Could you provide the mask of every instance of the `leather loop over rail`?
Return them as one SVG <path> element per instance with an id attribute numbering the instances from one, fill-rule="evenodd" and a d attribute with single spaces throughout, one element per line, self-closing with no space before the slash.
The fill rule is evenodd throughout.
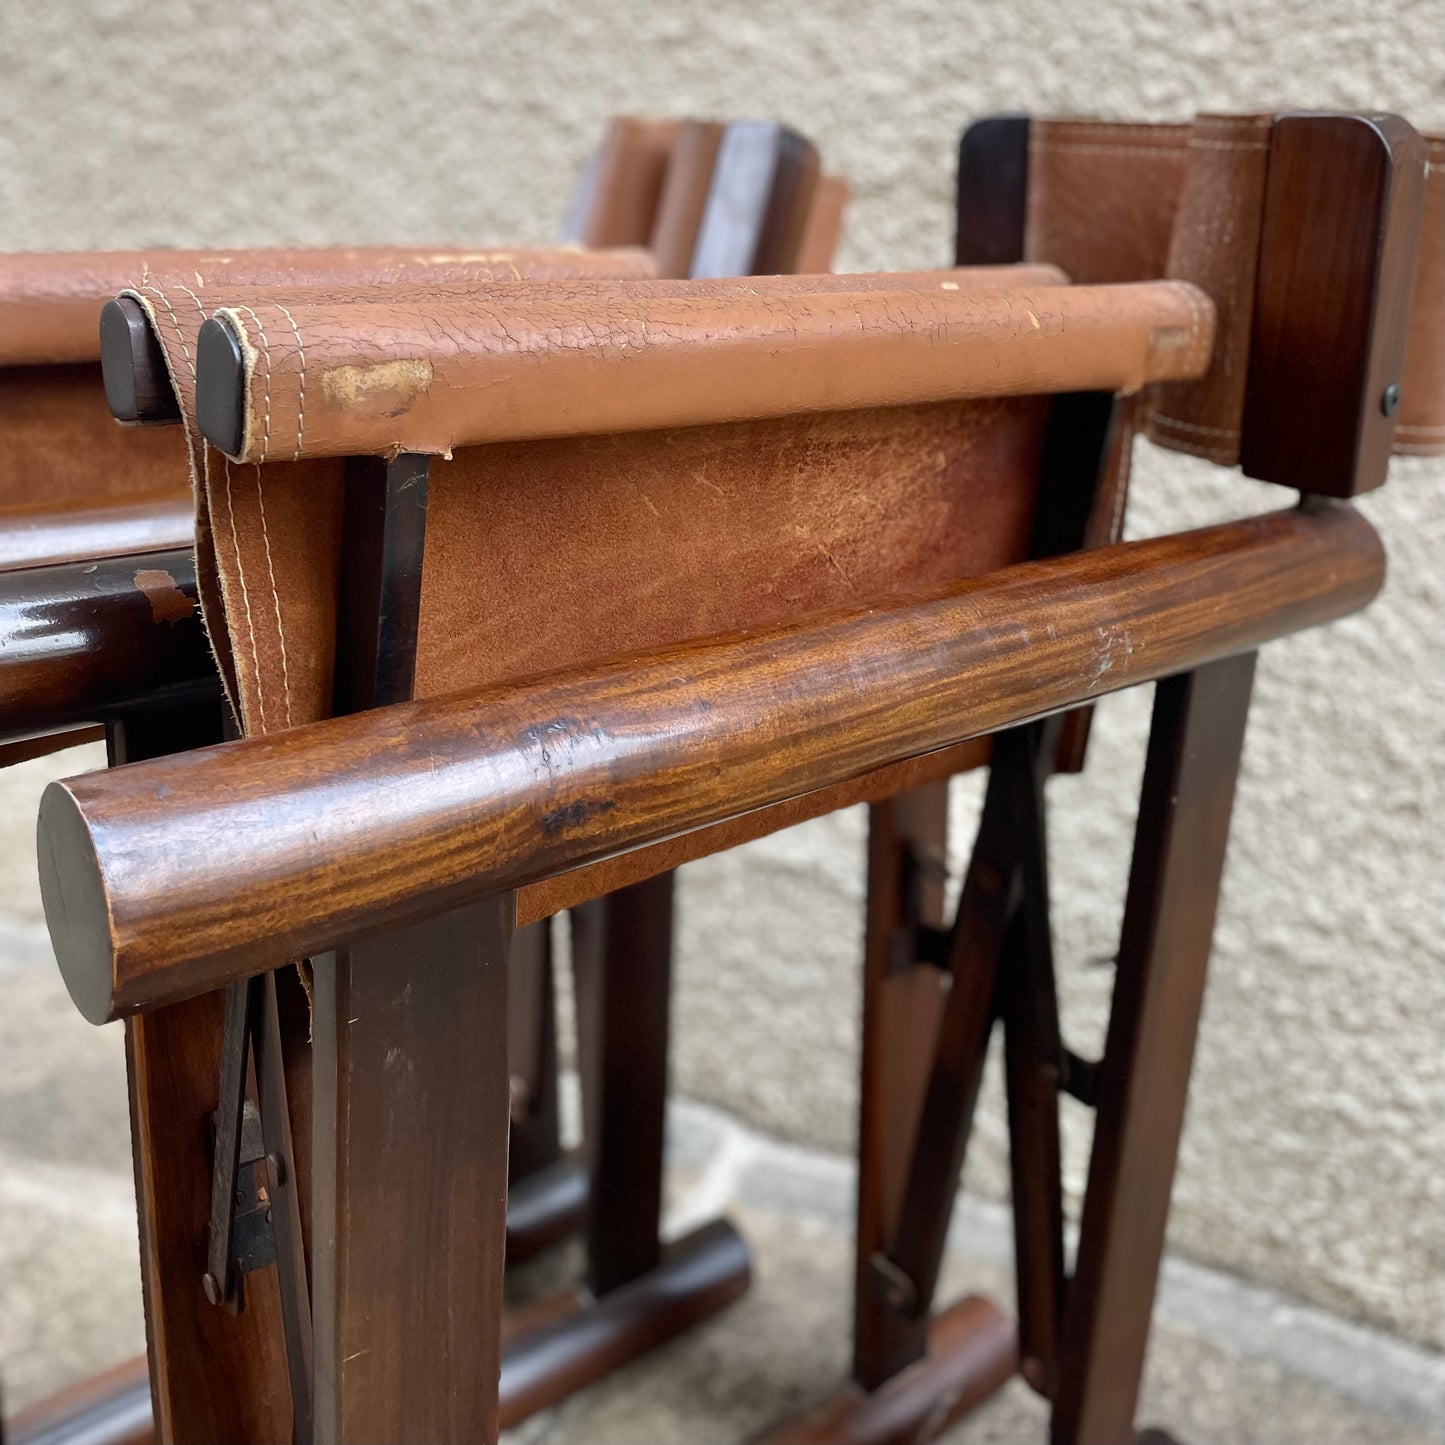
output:
<path id="1" fill-rule="evenodd" d="M 709 287 L 689 282 L 641 307 L 628 285 L 562 284 L 543 301 L 524 288 L 495 288 L 485 296 L 443 290 L 417 303 L 360 294 L 343 304 L 299 304 L 269 313 L 264 303 L 231 305 L 218 312 L 242 342 L 245 358 L 244 429 L 233 459 L 245 462 L 401 451 L 448 455 L 457 447 L 504 441 L 642 430 L 936 401 L 1079 390 L 1134 391 L 1151 382 L 1197 378 L 1208 366 L 1214 331 L 1213 306 L 1197 288 L 1172 282 L 1116 287 L 1057 287 L 1001 292 L 960 289 L 873 290 L 868 277 L 852 277 L 849 290 L 766 290 L 748 282 Z"/>
<path id="2" fill-rule="evenodd" d="M 1210 376 L 1191 386 L 1170 388 L 1154 408 L 1148 424 L 1151 440 L 1228 465 L 1237 459 L 1255 273 L 1272 115 L 1201 116 L 1191 123 L 1134 123 L 1081 119 L 1035 119 L 1030 124 L 1025 258 L 1059 264 L 1079 283 L 1177 278 L 1197 284 L 1210 295 L 1220 312 L 1215 364 Z M 1445 451 L 1445 137 L 1426 136 L 1426 191 L 1393 451 L 1399 454 L 1435 456 Z"/>

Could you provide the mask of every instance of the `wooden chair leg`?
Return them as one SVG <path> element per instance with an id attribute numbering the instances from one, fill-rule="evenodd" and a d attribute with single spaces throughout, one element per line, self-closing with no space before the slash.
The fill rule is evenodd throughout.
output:
<path id="1" fill-rule="evenodd" d="M 1158 683 L 1106 1046 L 1099 1072 L 1098 1111 L 1076 1268 L 1065 1312 L 1052 1440 L 1104 1445 L 1131 1440 L 1206 975 L 1255 661 L 1252 652 Z"/>
<path id="2" fill-rule="evenodd" d="M 508 1048 L 512 1102 L 512 1131 L 508 1179 L 513 1183 L 554 1163 L 561 1157 L 557 1080 L 556 1012 L 550 918 L 515 930 L 509 978 L 508 1023 Z"/>
<path id="3" fill-rule="evenodd" d="M 585 1147 L 590 1180 L 587 1231 L 589 1288 L 598 1296 L 638 1278 L 659 1264 L 667 1081 L 674 894 L 674 876 L 668 872 L 572 910 Z"/>
<path id="4" fill-rule="evenodd" d="M 316 961 L 314 990 L 313 1283 L 316 1435 L 323 1441 L 493 1441 L 497 1439 L 509 1101 L 506 1032 L 507 967 L 515 900 L 509 895 L 369 939 Z"/>
<path id="5" fill-rule="evenodd" d="M 247 1292 L 245 1310 L 236 1318 L 206 1302 L 199 1279 L 210 1215 L 210 1121 L 218 1099 L 224 994 L 215 993 L 140 1015 L 126 1022 L 126 1055 L 155 1438 L 164 1442 L 202 1439 L 236 1443 L 291 1437 L 292 1410 L 282 1332 L 280 1297 L 273 1273 L 258 1273 Z M 133 715 L 107 727 L 108 759 L 113 766 L 215 743 L 224 735 L 220 704 L 211 703 Z"/>
<path id="6" fill-rule="evenodd" d="M 508 1051 L 511 1087 L 511 1129 L 507 1255 L 510 1261 L 526 1259 L 581 1230 L 587 1217 L 587 1167 L 582 1157 L 562 1149 L 559 1121 L 557 1023 L 551 919 L 517 929 L 513 939 L 508 1002 Z"/>
<path id="7" fill-rule="evenodd" d="M 858 1188 L 854 1312 L 854 1377 L 866 1386 L 888 1376 L 887 1362 L 901 1354 L 915 1357 L 920 1349 L 917 1326 L 905 1324 L 879 1300 L 874 1259 L 889 1246 L 896 1229 L 928 1076 L 929 1052 L 915 1042 L 935 1037 L 945 998 L 944 976 L 938 969 L 916 959 L 912 946 L 920 927 L 943 929 L 947 834 L 947 783 L 939 783 L 869 807 L 864 957 Z M 911 1337 L 905 1342 L 892 1338 L 901 1332 Z"/>

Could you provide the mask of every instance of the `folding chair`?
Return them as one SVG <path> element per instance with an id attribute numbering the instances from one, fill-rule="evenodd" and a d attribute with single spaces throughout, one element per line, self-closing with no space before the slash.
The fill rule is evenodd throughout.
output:
<path id="1" fill-rule="evenodd" d="M 192 511 L 188 492 L 154 505 L 108 506 L 94 516 L 46 516 L 48 552 L 27 536 L 20 556 L 31 563 L 57 561 L 56 535 L 81 550 L 72 565 L 14 573 L 0 590 L 0 610 L 12 619 L 0 657 L 9 687 L 0 722 L 26 755 L 79 740 L 85 732 L 31 735 L 106 718 L 112 763 L 197 745 L 220 737 L 219 687 L 197 617 L 194 566 L 181 548 L 139 554 L 132 542 L 154 543 L 158 515 L 167 541 L 190 540 Z M 220 258 L 186 253 L 16 258 L 7 282 L 11 340 L 21 361 L 37 352 L 79 360 L 94 356 L 97 288 L 112 289 L 117 275 L 151 275 L 139 294 L 162 294 L 154 282 L 177 274 L 185 298 L 238 281 L 280 281 L 323 286 L 347 279 L 377 287 L 427 277 L 470 284 L 525 275 L 651 274 L 654 263 L 638 248 L 586 254 L 569 247 L 553 250 L 454 255 L 379 251 L 254 252 Z M 99 434 L 112 448 L 94 447 L 102 483 L 121 491 L 130 474 L 104 471 L 117 438 L 167 443 L 138 451 L 146 488 L 173 487 L 185 474 L 179 429 L 157 433 L 153 424 L 181 420 L 163 363 L 138 305 L 109 306 L 102 327 L 110 408 L 119 419 L 148 425 L 140 432 L 105 427 Z M 695 242 L 740 241 L 808 214 L 809 190 L 771 178 L 756 154 L 759 139 L 817 163 L 813 148 L 782 128 L 754 123 L 737 129 L 753 138 L 750 172 L 731 181 L 732 200 L 752 201 L 753 214 L 699 215 L 693 225 Z M 528 1180 L 516 1189 L 508 1237 L 509 1252 L 522 1256 L 577 1226 L 586 1210 L 586 1172 L 570 1159 L 549 1178 Z M 94 425 L 101 380 L 93 365 L 67 368 L 55 379 L 73 411 Z M 128 1419 L 142 1383 L 136 1370 L 113 1376 L 117 1423 Z M 87 460 L 68 454 L 51 429 L 40 436 L 49 449 L 41 476 L 54 472 L 56 455 L 84 478 Z M 606 1253 L 609 1219 L 593 1219 L 594 1251 Z M 552 1145 L 556 1158 L 555 1064 L 551 1063 Z M 663 1075 L 655 1079 L 659 1160 Z M 34 1429 L 45 1429 L 61 1408 L 45 1406 Z M 721 133 L 725 128 L 688 123 L 680 130 Z M 152 1103 L 161 1114 L 171 1109 L 165 1090 Z M 553 1038 L 549 1002 L 542 1042 Z M 152 1239 L 148 1260 L 166 1253 Z M 521 1096 L 535 1107 L 541 1090 Z M 168 1214 L 163 1202 L 151 1222 Z M 612 1228 L 629 1227 L 623 1214 Z"/>
<path id="2" fill-rule="evenodd" d="M 308 304 L 258 292 L 200 329 L 195 414 L 208 440 L 208 504 L 238 519 L 234 533 L 210 532 L 249 731 L 360 703 L 390 705 L 51 788 L 42 807 L 42 883 L 62 971 L 88 1018 L 162 1008 L 226 984 L 239 1010 L 284 959 L 318 956 L 308 1159 L 266 1130 L 279 1175 L 313 1185 L 309 1371 L 317 1438 L 492 1438 L 496 1424 L 508 1072 L 500 1039 L 509 927 L 813 813 L 948 775 L 1004 729 L 960 926 L 922 945 L 955 974 L 906 1184 L 904 1254 L 869 1261 L 892 1351 L 834 1406 L 818 1438 L 906 1438 L 946 1423 L 1013 1363 L 991 1310 L 951 1311 L 930 1331 L 930 1264 L 1002 953 L 1016 1097 L 1031 1102 L 1026 1139 L 1045 1142 L 1060 1070 L 1041 990 L 1047 950 L 1037 803 L 1045 717 L 1119 686 L 1170 678 L 1160 689 L 1112 1041 L 1097 1075 L 1104 1184 L 1067 1303 L 1078 1353 L 1059 1352 L 1059 1439 L 1113 1434 L 1072 1420 L 1062 1398 L 1129 1395 L 1129 1365 L 1098 1345 L 1133 1207 L 1161 1234 L 1178 1119 L 1128 1107 L 1144 1085 L 1181 1104 L 1255 647 L 1367 603 L 1383 571 L 1377 539 L 1347 504 L 1328 502 L 1182 536 L 1022 562 L 1055 517 L 1034 504 L 1079 459 L 1046 428 L 1049 397 L 1209 378 L 1216 308 L 1186 282 L 1071 288 L 1021 273 L 1013 290 L 965 290 L 955 275 L 793 282 L 519 287 L 478 306 L 444 288 Z M 1402 123 L 1323 117 L 1274 122 L 1243 430 L 1246 468 L 1313 494 L 1348 496 L 1382 479 L 1423 172 L 1417 140 Z M 259 1363 L 225 1379 L 233 1420 L 272 1408 L 289 1381 Z M 306 354 L 313 378 L 403 362 L 376 392 L 348 387 L 302 417 Z M 1031 1167 L 1019 1205 L 1020 1233 L 1046 1239 L 1051 1192 Z M 274 616 L 247 610 L 246 564 L 269 550 L 275 563 Z M 257 345 L 261 317 L 282 304 L 296 317 L 295 345 Z M 261 1042 L 262 1122 L 284 1083 Z M 828 517 L 802 556 L 787 520 Z M 1279 444 L 1278 417 L 1302 411 L 1310 428 Z M 1341 177 L 1366 209 L 1340 227 Z M 480 558 L 495 584 L 478 607 Z M 1137 1331 L 1139 1289 L 1119 1318 Z M 573 595 L 537 585 L 577 578 Z"/>

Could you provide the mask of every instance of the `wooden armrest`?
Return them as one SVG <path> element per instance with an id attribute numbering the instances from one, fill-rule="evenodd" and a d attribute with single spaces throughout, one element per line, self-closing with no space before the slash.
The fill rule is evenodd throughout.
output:
<path id="1" fill-rule="evenodd" d="M 1176 283 L 990 291 L 963 288 L 875 289 L 860 275 L 847 286 L 764 289 L 755 280 L 670 283 L 676 289 L 642 304 L 632 287 L 589 281 L 559 284 L 540 300 L 515 287 L 479 296 L 441 290 L 429 301 L 361 293 L 331 305 L 299 301 L 284 314 L 261 303 L 223 306 L 201 330 L 197 363 L 197 412 L 206 438 L 237 461 L 404 452 L 449 455 L 457 447 L 502 441 L 641 430 L 955 399 L 1082 390 L 1133 391 L 1150 382 L 1196 377 L 1209 365 L 1214 308 L 1201 291 Z"/>
<path id="2" fill-rule="evenodd" d="M 1189 669 L 1363 607 L 1383 581 L 1384 554 L 1372 527 L 1346 504 L 1315 502 L 1306 507 L 1183 534 L 1025 564 L 900 603 L 848 611 L 478 691 L 377 710 L 52 785 L 42 799 L 39 832 L 41 890 L 60 968 L 80 1011 L 94 1022 L 198 993 L 350 939 L 712 823 L 1120 689 Z"/>

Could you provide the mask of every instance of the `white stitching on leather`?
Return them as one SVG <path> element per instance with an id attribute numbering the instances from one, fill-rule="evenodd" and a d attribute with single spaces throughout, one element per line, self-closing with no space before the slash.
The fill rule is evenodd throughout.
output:
<path id="1" fill-rule="evenodd" d="M 1176 418 L 1160 415 L 1156 417 L 1159 422 L 1190 431 L 1227 438 L 1237 438 L 1241 431 L 1237 428 L 1220 428 L 1186 421 Z"/>
<path id="2" fill-rule="evenodd" d="M 253 463 L 264 550 L 269 576 L 271 594 L 275 612 L 283 675 L 283 689 L 287 727 L 292 726 L 292 709 L 289 682 L 289 670 L 281 610 L 264 503 L 263 474 L 261 465 Z"/>
<path id="3" fill-rule="evenodd" d="M 151 292 L 161 300 L 170 318 L 193 381 L 196 379 L 196 370 L 194 362 L 186 345 L 183 331 L 169 299 L 163 291 L 153 285 L 145 284 L 140 288 Z"/>
<path id="4" fill-rule="evenodd" d="M 1174 437 L 1169 439 L 1171 449 L 1182 451 L 1217 463 L 1232 464 L 1234 460 L 1233 449 L 1207 443 L 1191 441 L 1185 438 Z M 1156 422 L 1168 422 L 1168 418 L 1155 417 Z"/>
<path id="5" fill-rule="evenodd" d="M 254 309 L 248 306 L 237 306 L 235 310 L 248 312 L 256 326 L 266 361 L 266 379 L 264 397 L 263 434 L 260 462 L 264 464 L 268 457 L 271 409 L 271 379 L 272 367 L 268 341 L 258 316 Z"/>
<path id="6" fill-rule="evenodd" d="M 225 481 L 225 493 L 232 544 L 251 646 L 253 673 L 255 678 L 259 718 L 262 732 L 267 731 L 266 712 L 255 632 L 236 525 L 231 482 L 231 460 L 222 453 Z"/>
<path id="7" fill-rule="evenodd" d="M 300 458 L 303 444 L 306 386 L 306 360 L 303 342 L 298 326 L 289 310 L 279 302 L 275 302 L 276 309 L 284 315 L 291 327 L 297 343 L 299 367 L 298 419 L 295 450 L 293 460 Z"/>
<path id="8" fill-rule="evenodd" d="M 1270 147 L 1268 142 L 1249 142 L 1221 141 L 1193 138 L 1188 143 L 1188 149 L 1208 149 L 1228 151 L 1266 150 Z"/>
<path id="9" fill-rule="evenodd" d="M 1401 433 L 1441 436 L 1445 436 L 1445 426 L 1439 425 L 1415 424 L 1401 424 L 1396 426 L 1395 431 Z"/>
<path id="10" fill-rule="evenodd" d="M 1184 145 L 1173 145 L 1153 147 L 1118 145 L 1088 142 L 1080 143 L 1065 139 L 1042 139 L 1028 143 L 1030 154 L 1038 154 L 1048 151 L 1067 151 L 1089 154 L 1106 154 L 1153 158 L 1181 156 L 1187 153 Z"/>

